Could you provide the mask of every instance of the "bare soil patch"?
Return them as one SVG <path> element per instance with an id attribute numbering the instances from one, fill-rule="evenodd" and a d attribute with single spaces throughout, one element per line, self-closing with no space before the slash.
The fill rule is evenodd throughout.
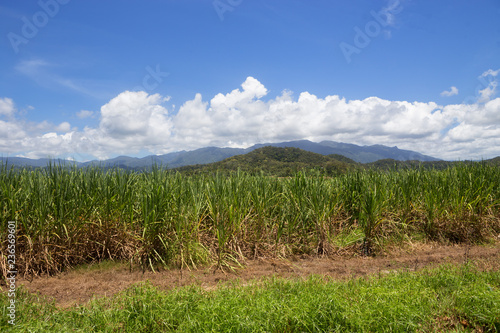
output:
<path id="1" fill-rule="evenodd" d="M 305 278 L 313 274 L 338 279 L 348 279 L 373 274 L 383 275 L 395 271 L 408 270 L 413 271 L 446 263 L 461 264 L 468 261 L 473 262 L 481 269 L 490 270 L 500 270 L 500 241 L 493 244 L 478 246 L 467 246 L 463 245 L 447 246 L 432 244 L 418 244 L 406 249 L 393 249 L 373 257 L 364 257 L 353 255 L 318 257 L 294 257 L 283 260 L 261 258 L 245 261 L 244 267 L 231 272 L 214 271 L 213 267 L 193 270 L 182 269 L 162 270 L 155 272 L 143 272 L 136 268 L 131 271 L 128 264 L 118 264 L 111 267 L 91 266 L 71 270 L 55 276 L 47 277 L 38 277 L 31 281 L 20 279 L 18 283 L 33 293 L 37 293 L 55 300 L 57 306 L 63 308 L 75 305 L 82 305 L 95 297 L 109 297 L 139 282 L 148 280 L 154 285 L 163 290 L 195 284 L 207 289 L 212 289 L 222 282 L 237 280 L 244 282 L 266 276 L 277 276 L 289 278 Z"/>

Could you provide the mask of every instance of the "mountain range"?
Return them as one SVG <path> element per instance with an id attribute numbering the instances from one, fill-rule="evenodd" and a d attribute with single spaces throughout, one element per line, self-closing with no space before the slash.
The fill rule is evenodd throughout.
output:
<path id="1" fill-rule="evenodd" d="M 243 155 L 266 146 L 285 148 L 298 148 L 306 151 L 324 155 L 341 155 L 359 163 L 369 163 L 384 159 L 392 159 L 398 161 L 407 161 L 411 160 L 424 161 L 439 161 L 439 159 L 413 151 L 400 149 L 396 147 L 390 147 L 382 145 L 361 146 L 353 144 L 343 143 L 331 141 L 324 141 L 317 143 L 306 140 L 284 142 L 257 144 L 248 148 L 230 148 L 208 147 L 198 149 L 190 151 L 182 151 L 160 155 L 151 155 L 140 158 L 124 156 L 119 156 L 111 159 L 98 161 L 78 162 L 45 158 L 41 159 L 32 159 L 17 157 L 1 157 L 0 161 L 7 165 L 41 167 L 46 166 L 49 162 L 69 164 L 75 164 L 78 166 L 98 165 L 106 167 L 119 167 L 129 169 L 141 169 L 149 167 L 154 163 L 171 168 L 176 168 L 185 166 L 218 162 L 237 155 Z"/>

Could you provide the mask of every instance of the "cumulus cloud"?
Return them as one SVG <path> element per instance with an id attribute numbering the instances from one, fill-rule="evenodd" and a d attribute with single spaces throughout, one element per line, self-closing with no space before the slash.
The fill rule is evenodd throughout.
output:
<path id="1" fill-rule="evenodd" d="M 17 117 L 19 113 L 11 99 L 7 98 L 0 98 L 0 115 L 4 115 L 8 116 L 8 120 L 0 120 L 0 153 L 10 156 L 23 156 L 37 158 L 51 156 L 56 156 L 62 153 L 72 152 L 74 148 L 68 133 L 71 129 L 71 125 L 67 122 L 63 122 L 57 125 L 45 121 L 39 122 L 30 122 Z M 59 138 L 62 137 L 68 142 L 64 145 L 60 145 L 60 141 L 54 143 L 53 137 Z M 59 135 L 55 132 L 63 133 L 65 134 Z M 27 108 L 32 109 L 32 107 Z"/>
<path id="2" fill-rule="evenodd" d="M 246 147 L 256 143 L 275 142 L 302 139 L 315 141 L 330 140 L 362 144 L 384 144 L 414 150 L 445 159 L 464 159 L 500 156 L 500 98 L 489 100 L 483 103 L 442 105 L 431 102 L 394 101 L 371 97 L 361 100 L 347 100 L 337 95 L 332 95 L 322 98 L 308 92 L 302 92 L 296 98 L 292 92 L 286 90 L 273 98 L 266 98 L 268 91 L 263 84 L 253 77 L 248 77 L 239 88 L 225 94 L 221 93 L 206 101 L 200 93 L 183 104 L 178 110 L 167 105 L 168 98 L 155 94 L 125 91 L 102 106 L 98 115 L 100 120 L 96 127 L 87 127 L 79 131 L 72 129 L 69 123 L 54 125 L 47 123 L 31 124 L 29 128 L 16 121 L 0 121 L 0 147 L 6 147 L 6 142 L 10 143 L 12 151 L 24 151 L 26 156 L 39 157 L 69 155 L 78 158 L 79 154 L 102 158 L 106 158 L 119 154 L 133 154 L 146 151 L 153 154 L 161 154 L 185 149 L 189 150 L 207 146 L 232 147 Z M 81 112 L 85 116 L 92 114 Z"/>
<path id="3" fill-rule="evenodd" d="M 451 86 L 449 91 L 444 90 L 446 91 L 441 92 L 441 96 L 449 97 L 450 96 L 458 95 L 458 90 L 455 86 Z"/>
<path id="4" fill-rule="evenodd" d="M 89 149 L 94 152 L 94 156 L 105 159 L 111 153 L 135 153 L 141 150 L 147 150 L 155 153 L 168 143 L 171 138 L 172 122 L 167 110 L 162 104 L 168 100 L 158 94 L 150 95 L 143 91 L 135 92 L 125 91 L 101 107 L 99 127 L 95 128 L 85 128 L 82 133 L 77 133 L 77 137 L 81 144 L 79 148 L 87 153 Z"/>

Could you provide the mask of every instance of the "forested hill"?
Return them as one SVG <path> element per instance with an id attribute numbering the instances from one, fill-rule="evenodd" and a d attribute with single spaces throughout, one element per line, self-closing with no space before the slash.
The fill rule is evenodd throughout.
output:
<path id="1" fill-rule="evenodd" d="M 278 176 L 289 176 L 298 171 L 303 170 L 317 170 L 326 175 L 334 175 L 342 173 L 360 164 L 348 158 L 338 155 L 323 155 L 306 151 L 298 148 L 289 147 L 285 148 L 267 146 L 253 151 L 244 155 L 239 155 L 231 157 L 219 162 L 209 164 L 186 166 L 174 169 L 181 172 L 189 174 L 220 171 L 226 172 L 239 170 L 252 173 L 261 173 Z"/>
<path id="2" fill-rule="evenodd" d="M 418 168 L 442 170 L 454 165 L 460 164 L 483 163 L 500 166 L 500 157 L 488 160 L 478 162 L 468 161 L 400 161 L 392 159 L 385 159 L 370 163 L 364 164 L 356 162 L 344 156 L 335 154 L 329 155 L 324 155 L 315 153 L 292 147 L 280 147 L 266 146 L 252 151 L 244 155 L 233 156 L 221 161 L 209 164 L 200 164 L 180 167 L 172 170 L 187 174 L 212 173 L 217 171 L 226 172 L 234 172 L 238 170 L 253 173 L 263 173 L 267 175 L 282 176 L 289 176 L 299 171 L 304 170 L 306 171 L 315 170 L 326 176 L 332 176 L 356 169 L 390 170 L 395 169 L 411 169 Z"/>

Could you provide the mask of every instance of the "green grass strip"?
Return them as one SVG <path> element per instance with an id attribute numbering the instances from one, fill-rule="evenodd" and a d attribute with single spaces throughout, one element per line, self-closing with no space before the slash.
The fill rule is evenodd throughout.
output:
<path id="1" fill-rule="evenodd" d="M 19 290 L 17 302 L 17 323 L 14 330 L 7 322 L 6 308 L 8 299 L 6 295 L 1 296 L 3 312 L 0 319 L 0 331 L 37 332 L 270 332 L 414 332 L 443 330 L 448 331 L 469 331 L 475 329 L 490 332 L 500 331 L 500 271 L 481 272 L 471 265 L 457 266 L 442 266 L 432 270 L 392 273 L 386 276 L 354 279 L 347 281 L 327 281 L 323 278 L 313 277 L 306 280 L 273 278 L 260 279 L 245 286 L 234 283 L 222 285 L 215 290 L 207 291 L 198 286 L 184 287 L 168 292 L 160 291 L 147 282 L 130 288 L 113 298 L 96 299 L 84 306 L 64 310 L 56 308 L 54 304 Z"/>

